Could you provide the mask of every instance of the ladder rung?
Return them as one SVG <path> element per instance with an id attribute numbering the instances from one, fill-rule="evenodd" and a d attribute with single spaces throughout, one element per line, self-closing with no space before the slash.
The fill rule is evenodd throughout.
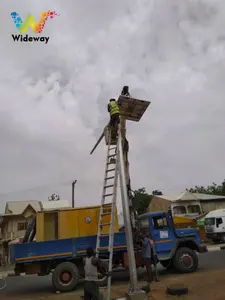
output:
<path id="1" fill-rule="evenodd" d="M 109 246 L 105 246 L 107 247 L 99 247 L 97 250 L 97 252 L 102 250 L 106 250 L 109 251 Z"/>
<path id="2" fill-rule="evenodd" d="M 110 184 L 112 185 L 106 185 L 104 188 L 104 189 L 109 188 L 114 186 L 114 184 Z"/>
<path id="3" fill-rule="evenodd" d="M 107 215 L 111 215 L 111 212 L 106 212 L 108 213 L 103 213 L 100 215 L 104 216 Z"/>
<path id="4" fill-rule="evenodd" d="M 102 206 L 104 207 L 105 206 L 112 206 L 112 203 L 104 203 Z"/>
<path id="5" fill-rule="evenodd" d="M 113 195 L 113 193 L 108 193 L 110 194 L 104 194 L 103 197 L 108 197 Z"/>
<path id="6" fill-rule="evenodd" d="M 105 226 L 110 226 L 112 224 L 110 223 L 107 223 L 99 225 L 102 227 Z"/>
<path id="7" fill-rule="evenodd" d="M 107 165 L 114 164 L 116 163 L 116 161 L 114 162 L 108 162 Z"/>
<path id="8" fill-rule="evenodd" d="M 114 168 L 112 169 L 110 169 L 105 172 L 108 172 L 115 171 L 117 169 Z"/>
<path id="9" fill-rule="evenodd" d="M 114 157 L 116 156 L 116 154 L 112 154 L 107 156 L 109 157 L 107 158 Z"/>
<path id="10" fill-rule="evenodd" d="M 107 177 L 106 176 L 105 181 L 116 178 L 113 176 L 109 176 L 111 177 Z"/>
<path id="11" fill-rule="evenodd" d="M 116 147 L 112 147 L 114 148 L 109 148 L 110 152 L 112 150 L 116 150 Z"/>

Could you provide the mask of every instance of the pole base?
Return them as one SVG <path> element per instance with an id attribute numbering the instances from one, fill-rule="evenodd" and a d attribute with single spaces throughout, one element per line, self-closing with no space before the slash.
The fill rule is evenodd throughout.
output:
<path id="1" fill-rule="evenodd" d="M 140 290 L 138 291 L 126 293 L 126 296 L 127 300 L 144 300 L 148 299 L 147 294 L 142 290 Z"/>

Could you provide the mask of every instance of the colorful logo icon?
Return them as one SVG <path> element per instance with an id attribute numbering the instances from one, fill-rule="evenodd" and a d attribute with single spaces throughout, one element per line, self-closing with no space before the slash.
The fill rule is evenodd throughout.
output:
<path id="1" fill-rule="evenodd" d="M 24 23 L 23 21 L 19 14 L 17 12 L 13 12 L 12 11 L 11 16 L 16 27 L 20 34 L 22 34 L 29 30 L 29 26 L 31 27 L 33 32 L 37 34 L 40 34 L 43 30 L 46 23 L 49 18 L 52 19 L 56 16 L 60 16 L 54 11 L 50 11 L 50 10 L 46 12 L 42 12 L 40 18 L 38 22 L 35 21 L 34 17 L 30 14 L 29 13 Z"/>

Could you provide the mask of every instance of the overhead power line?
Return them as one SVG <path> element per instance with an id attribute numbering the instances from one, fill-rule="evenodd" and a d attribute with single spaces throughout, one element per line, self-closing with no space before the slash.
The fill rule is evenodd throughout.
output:
<path id="1" fill-rule="evenodd" d="M 0 196 L 6 196 L 12 194 L 18 193 L 27 192 L 40 189 L 45 188 L 52 187 L 58 185 L 62 186 L 63 185 L 72 184 L 70 183 L 74 180 L 70 179 L 72 180 L 67 181 L 69 180 L 65 181 L 56 183 L 51 183 L 46 185 L 42 185 L 26 189 L 12 191 L 4 193 L 0 193 Z"/>

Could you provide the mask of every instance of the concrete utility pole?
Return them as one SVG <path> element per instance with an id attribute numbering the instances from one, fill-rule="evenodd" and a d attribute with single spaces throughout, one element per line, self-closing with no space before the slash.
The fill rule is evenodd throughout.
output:
<path id="1" fill-rule="evenodd" d="M 128 158 L 129 144 L 126 138 L 126 120 L 134 121 L 138 122 L 141 118 L 148 106 L 149 106 L 150 102 L 137 99 L 131 97 L 129 93 L 129 87 L 125 85 L 117 102 L 120 109 L 120 127 L 121 133 L 119 137 L 119 158 L 120 164 L 119 170 L 121 193 L 124 221 L 127 244 L 127 249 L 129 265 L 130 281 L 130 288 L 127 294 L 128 299 L 136 300 L 138 299 L 142 300 L 146 298 L 145 292 L 141 291 L 138 286 L 137 274 L 135 257 L 134 252 L 133 238 L 132 229 L 131 218 L 134 222 L 134 212 L 132 208 L 131 189 L 130 184 L 129 163 Z M 102 134 L 95 145 L 90 154 L 92 154 L 104 136 L 105 136 L 106 145 L 109 140 L 109 131 L 106 126 Z"/>
<path id="2" fill-rule="evenodd" d="M 74 180 L 72 183 L 72 207 L 74 208 L 75 207 L 74 194 L 75 185 L 77 182 L 77 180 Z"/>

